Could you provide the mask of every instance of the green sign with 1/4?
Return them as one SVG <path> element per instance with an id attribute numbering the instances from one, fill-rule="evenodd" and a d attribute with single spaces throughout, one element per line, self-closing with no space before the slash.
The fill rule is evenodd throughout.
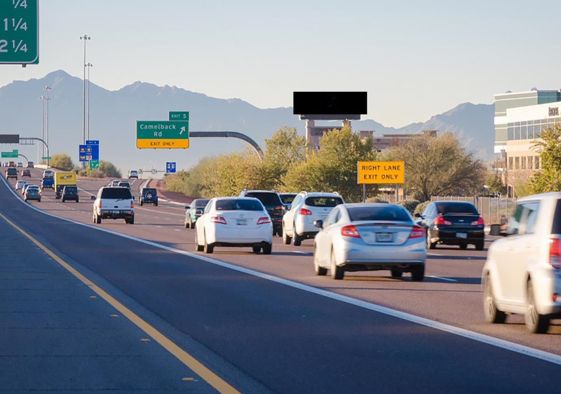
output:
<path id="1" fill-rule="evenodd" d="M 188 126 L 189 122 L 185 121 L 137 121 L 137 139 L 188 139 Z"/>
<path id="2" fill-rule="evenodd" d="M 5 0 L 0 2 L 0 64 L 37 64 L 39 59 L 39 23 L 38 0 Z"/>
<path id="3" fill-rule="evenodd" d="M 170 111 L 169 114 L 169 120 L 172 121 L 189 121 L 189 112 L 187 111 Z"/>

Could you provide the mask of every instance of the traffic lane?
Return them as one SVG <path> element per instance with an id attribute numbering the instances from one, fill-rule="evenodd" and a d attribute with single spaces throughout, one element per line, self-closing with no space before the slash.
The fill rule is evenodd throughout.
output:
<path id="1" fill-rule="evenodd" d="M 95 272 L 164 320 L 276 392 L 371 392 L 375 386 L 377 392 L 482 392 L 533 391 L 554 392 L 550 379 L 558 367 L 550 363 L 354 306 L 338 301 L 207 263 L 193 257 L 176 254 L 89 228 L 50 218 L 49 229 L 41 226 L 34 230 L 61 252 Z M 7 207 L 18 222 L 29 226 L 42 219 L 40 213 L 25 209 L 14 210 Z M 387 371 L 407 371 L 399 379 Z M 105 245 L 93 253 L 91 245 Z"/>
<path id="2" fill-rule="evenodd" d="M 490 335 L 561 355 L 561 343 L 553 341 L 549 337 L 530 335 L 525 329 L 522 316 L 509 316 L 507 325 L 488 325 L 483 320 L 480 278 L 487 251 L 465 250 L 449 246 L 443 246 L 429 252 L 425 282 L 412 282 L 407 274 L 401 279 L 393 279 L 387 271 L 347 273 L 344 281 L 335 281 L 327 277 L 316 277 L 313 272 L 313 249 L 311 240 L 304 241 L 301 247 L 281 244 L 280 238 L 274 237 L 273 255 L 253 254 L 249 248 L 216 248 L 213 258 L 280 277 L 286 278 L 356 298 Z M 141 211 L 136 213 L 134 226 L 125 225 L 123 220 L 103 220 L 101 227 L 117 232 L 167 245 L 178 249 L 194 252 L 196 247 L 194 241 L 194 230 L 186 230 L 172 216 L 160 215 L 156 218 L 152 212 Z M 87 223 L 91 221 L 91 202 L 84 212 L 60 209 L 60 202 L 52 205 L 40 205 L 47 211 Z M 561 327 L 555 321 L 550 330 L 551 335 L 561 334 Z"/>

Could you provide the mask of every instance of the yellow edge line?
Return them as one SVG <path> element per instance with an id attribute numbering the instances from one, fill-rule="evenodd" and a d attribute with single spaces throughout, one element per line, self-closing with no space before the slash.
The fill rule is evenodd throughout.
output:
<path id="1" fill-rule="evenodd" d="M 18 226 L 0 212 L 0 217 L 30 240 L 63 267 L 71 273 L 106 301 L 157 342 L 186 366 L 198 375 L 211 386 L 221 393 L 240 393 L 237 390 L 215 374 L 201 363 L 170 340 L 157 330 L 103 290 L 55 254 L 49 249 Z"/>

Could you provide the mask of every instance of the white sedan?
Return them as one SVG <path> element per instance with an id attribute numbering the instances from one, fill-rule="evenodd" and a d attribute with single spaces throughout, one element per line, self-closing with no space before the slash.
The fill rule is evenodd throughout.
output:
<path id="1" fill-rule="evenodd" d="M 196 222 L 196 239 L 197 251 L 203 251 L 211 254 L 216 246 L 233 247 L 252 247 L 254 253 L 258 253 L 262 250 L 264 254 L 270 254 L 272 250 L 272 222 L 263 204 L 257 198 L 235 197 L 221 197 L 211 199 L 206 206 L 204 212 Z"/>
<path id="2" fill-rule="evenodd" d="M 26 181 L 24 180 L 18 180 L 16 183 L 16 190 L 20 190 L 26 185 Z"/>
<path id="3" fill-rule="evenodd" d="M 409 212 L 400 206 L 392 204 L 341 204 L 334 208 L 324 222 L 317 219 L 316 224 L 321 230 L 316 236 L 314 242 L 314 263 L 316 275 L 326 275 L 328 268 L 333 279 L 343 279 L 345 271 L 390 270 L 393 278 L 400 278 L 404 272 L 410 272 L 414 281 L 422 281 L 424 277 L 426 255 L 425 232 L 423 228 L 415 224 Z"/>

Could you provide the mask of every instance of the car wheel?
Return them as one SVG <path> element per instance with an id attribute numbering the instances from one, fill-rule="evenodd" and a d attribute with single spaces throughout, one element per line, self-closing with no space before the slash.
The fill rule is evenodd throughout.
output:
<path id="1" fill-rule="evenodd" d="M 202 252 L 204 249 L 204 245 L 200 245 L 198 241 L 198 237 L 196 232 L 195 231 L 195 235 L 196 251 L 198 252 Z"/>
<path id="2" fill-rule="evenodd" d="M 96 214 L 95 219 L 96 217 L 96 224 L 101 224 L 102 220 L 101 216 L 100 216 Z"/>
<path id="3" fill-rule="evenodd" d="M 491 280 L 488 274 L 485 277 L 483 285 L 483 298 L 485 319 L 488 323 L 495 324 L 500 324 L 505 323 L 506 319 L 506 314 L 498 309 L 495 302 L 493 293 Z"/>
<path id="4" fill-rule="evenodd" d="M 401 278 L 403 276 L 403 272 L 399 270 L 395 269 L 393 269 L 392 268 L 391 273 L 392 278 Z"/>
<path id="5" fill-rule="evenodd" d="M 38 202 L 41 202 L 41 199 L 38 199 Z"/>
<path id="6" fill-rule="evenodd" d="M 79 199 L 77 197 L 76 202 L 77 203 L 79 203 Z"/>
<path id="7" fill-rule="evenodd" d="M 424 280 L 425 268 L 424 264 L 420 266 L 416 266 L 412 268 L 411 273 L 412 277 L 412 281 L 419 282 Z"/>
<path id="8" fill-rule="evenodd" d="M 436 247 L 436 242 L 434 242 L 434 243 L 430 241 L 430 233 L 428 229 L 426 232 L 426 239 L 427 249 L 435 249 Z"/>
<path id="9" fill-rule="evenodd" d="M 252 247 L 253 253 L 260 253 L 261 249 L 261 246 L 254 246 Z"/>
<path id="10" fill-rule="evenodd" d="M 156 202 L 155 201 L 154 206 L 158 206 L 158 203 Z"/>
<path id="11" fill-rule="evenodd" d="M 140 201 L 139 205 L 142 206 L 143 206 L 143 201 Z"/>
<path id="12" fill-rule="evenodd" d="M 331 277 L 336 280 L 340 280 L 344 278 L 344 268 L 339 266 L 337 266 L 334 252 L 332 250 L 331 255 L 331 270 L 330 268 L 331 273 Z"/>
<path id="13" fill-rule="evenodd" d="M 134 214 L 129 220 L 128 224 L 134 224 Z"/>
<path id="14" fill-rule="evenodd" d="M 461 243 L 459 246 L 460 249 L 462 250 L 466 250 L 467 248 L 467 243 Z"/>
<path id="15" fill-rule="evenodd" d="M 187 228 L 192 229 L 196 228 L 195 227 L 193 223 L 192 224 L 192 219 L 190 218 L 189 217 L 188 224 Z"/>
<path id="16" fill-rule="evenodd" d="M 64 203 L 66 201 L 65 198 L 62 198 L 62 202 Z"/>
<path id="17" fill-rule="evenodd" d="M 263 254 L 265 254 L 270 255 L 272 251 L 272 244 L 271 244 L 268 243 L 263 246 Z"/>
<path id="18" fill-rule="evenodd" d="M 528 280 L 527 289 L 526 311 L 525 314 L 525 323 L 528 330 L 533 333 L 546 333 L 549 327 L 550 320 L 550 316 L 544 315 L 539 314 L 536 308 L 533 287 L 532 282 Z"/>
<path id="19" fill-rule="evenodd" d="M 294 224 L 293 231 L 293 238 L 294 246 L 300 246 L 303 239 L 303 237 L 302 237 L 297 233 L 295 225 Z"/>
<path id="20" fill-rule="evenodd" d="M 204 242 L 204 252 L 208 254 L 212 254 L 214 249 L 214 245 L 212 244 L 208 244 L 206 239 L 206 235 L 205 233 Z"/>
<path id="21" fill-rule="evenodd" d="M 325 276 L 327 273 L 327 269 L 319 265 L 319 258 L 317 252 L 317 248 L 314 248 L 314 268 L 316 275 L 321 276 Z"/>
<path id="22" fill-rule="evenodd" d="M 288 236 L 284 227 L 283 225 L 283 243 L 286 245 L 290 245 L 292 241 L 292 237 Z"/>
<path id="23" fill-rule="evenodd" d="M 484 241 L 480 241 L 475 244 L 476 250 L 480 251 L 484 250 Z"/>

